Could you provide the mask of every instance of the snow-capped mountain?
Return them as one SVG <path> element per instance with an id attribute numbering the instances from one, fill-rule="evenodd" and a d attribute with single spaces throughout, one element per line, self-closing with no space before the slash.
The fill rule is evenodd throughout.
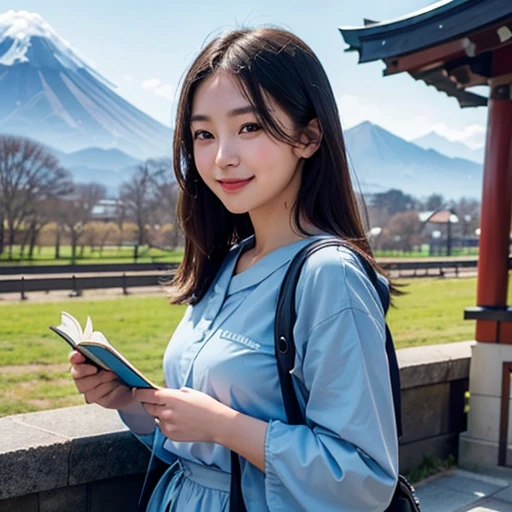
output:
<path id="1" fill-rule="evenodd" d="M 482 165 L 460 158 L 450 158 L 431 149 L 424 149 L 393 134 L 378 126 L 366 121 L 346 131 L 345 135 L 349 161 L 363 193 L 374 193 L 396 188 L 418 197 L 424 197 L 434 193 L 442 194 L 446 199 L 457 199 L 464 196 L 480 199 L 481 193 L 483 170 Z"/>
<path id="2" fill-rule="evenodd" d="M 117 95 L 112 84 L 97 73 L 37 14 L 24 11 L 9 11 L 0 15 L 0 133 L 21 135 L 29 137 L 62 151 L 69 152 L 91 147 L 110 149 L 117 148 L 138 159 L 170 155 L 172 130 L 145 114 Z"/>
<path id="3" fill-rule="evenodd" d="M 411 140 L 411 142 L 425 149 L 432 149 L 440 153 L 453 158 L 463 158 L 482 164 L 484 159 L 484 149 L 473 149 L 460 142 L 449 140 L 435 132 L 431 132 L 419 138 Z"/>

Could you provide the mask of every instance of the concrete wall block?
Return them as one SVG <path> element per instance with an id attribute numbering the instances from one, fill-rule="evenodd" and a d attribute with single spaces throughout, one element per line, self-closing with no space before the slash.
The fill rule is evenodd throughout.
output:
<path id="1" fill-rule="evenodd" d="M 425 457 L 436 457 L 444 459 L 451 455 L 457 457 L 458 451 L 458 434 L 447 434 L 409 443 L 400 445 L 400 457 L 399 461 L 401 473 L 409 471 L 419 466 Z"/>
<path id="2" fill-rule="evenodd" d="M 65 445 L 54 445 L 44 448 L 25 450 L 0 456 L 0 473 L 2 481 L 0 487 L 0 499 L 16 496 L 20 496 L 67 485 L 68 469 L 68 459 L 69 447 Z"/>
<path id="3" fill-rule="evenodd" d="M 0 502 L 0 512 L 39 512 L 39 503 L 37 494 L 31 494 L 29 495 L 7 499 Z"/>
<path id="4" fill-rule="evenodd" d="M 121 432 L 117 434 L 109 434 L 92 438 L 77 439 L 73 441 L 69 466 L 69 483 L 73 485 L 91 482 L 124 475 L 128 475 L 145 472 L 149 461 L 150 451 L 129 432 Z"/>
<path id="5" fill-rule="evenodd" d="M 438 436 L 449 432 L 450 420 L 450 384 L 448 383 L 433 385 L 407 389 L 402 392 L 402 408 L 403 442 L 408 443 L 412 441 Z"/>
<path id="6" fill-rule="evenodd" d="M 89 512 L 137 512 L 137 508 L 144 477 L 144 474 L 139 474 L 92 483 L 88 485 L 89 493 Z"/>
<path id="7" fill-rule="evenodd" d="M 68 469 L 68 459 L 70 444 L 66 439 L 41 430 L 32 428 L 17 421 L 17 416 L 0 419 L 0 473 L 1 477 L 0 494 L 0 500 L 12 497 L 26 495 L 42 490 L 50 489 L 67 485 Z"/>
<path id="8" fill-rule="evenodd" d="M 79 512 L 88 512 L 87 507 L 87 489 L 85 485 L 74 486 L 46 491 L 39 493 L 39 512 L 62 512 L 66 511 Z"/>
<path id="9" fill-rule="evenodd" d="M 497 397 L 501 397 L 502 375 L 502 370 L 503 362 L 512 362 L 512 345 L 488 343 L 476 343 L 472 348 L 472 355 L 470 369 L 470 392 L 476 394 Z"/>
<path id="10" fill-rule="evenodd" d="M 468 341 L 464 342 L 399 349 L 397 353 L 400 368 L 402 390 L 415 387 L 468 378 L 471 354 L 471 348 L 476 342 Z"/>
<path id="11" fill-rule="evenodd" d="M 128 431 L 127 427 L 121 421 L 116 410 L 109 410 L 95 404 L 91 404 L 37 412 L 17 415 L 12 417 L 18 422 L 31 427 L 49 432 L 67 439 L 74 439 L 114 433 L 121 431 Z"/>

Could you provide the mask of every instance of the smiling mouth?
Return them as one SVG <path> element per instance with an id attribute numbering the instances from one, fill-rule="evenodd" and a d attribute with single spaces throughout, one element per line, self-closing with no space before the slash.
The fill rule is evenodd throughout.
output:
<path id="1" fill-rule="evenodd" d="M 220 184 L 224 191 L 228 192 L 232 192 L 240 190 L 252 181 L 254 177 L 243 180 L 218 180 L 219 185 Z"/>

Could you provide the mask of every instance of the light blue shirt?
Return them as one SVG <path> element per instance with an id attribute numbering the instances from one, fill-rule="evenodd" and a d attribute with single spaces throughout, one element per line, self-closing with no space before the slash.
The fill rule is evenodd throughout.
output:
<path id="1" fill-rule="evenodd" d="M 243 496 L 248 512 L 286 511 L 331 512 L 384 512 L 392 496 L 398 473 L 398 447 L 385 341 L 383 310 L 377 293 L 354 255 L 346 248 L 326 247 L 310 257 L 303 268 L 296 292 L 297 320 L 295 326 L 296 362 L 293 374 L 298 396 L 306 418 L 306 425 L 287 425 L 274 352 L 274 324 L 277 295 L 286 270 L 293 256 L 312 239 L 305 239 L 277 249 L 238 275 L 233 275 L 238 257 L 252 239 L 248 239 L 230 251 L 209 290 L 199 303 L 189 307 L 171 339 L 164 357 L 164 369 L 167 387 L 174 388 L 185 386 L 204 392 L 236 410 L 269 423 L 265 444 L 265 473 L 241 458 Z M 171 512 L 223 512 L 229 509 L 229 474 L 222 484 L 208 486 L 204 479 L 186 479 L 189 472 L 186 467 L 184 474 L 161 481 L 147 510 L 161 512 L 171 500 Z M 218 444 L 173 442 L 156 430 L 156 436 L 138 436 L 163 459 L 172 462 L 177 459 L 191 463 L 189 467 L 208 466 L 221 480 L 230 470 L 230 451 Z"/>

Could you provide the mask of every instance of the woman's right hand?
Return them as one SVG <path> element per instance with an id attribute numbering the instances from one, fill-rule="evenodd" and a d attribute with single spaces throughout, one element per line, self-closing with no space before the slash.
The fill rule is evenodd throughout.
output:
<path id="1" fill-rule="evenodd" d="M 134 401 L 131 390 L 119 381 L 116 374 L 110 371 L 104 370 L 98 370 L 95 366 L 86 363 L 86 358 L 77 351 L 73 351 L 69 358 L 71 365 L 70 373 L 74 380 L 78 391 L 83 394 L 87 403 L 96 403 L 106 408 L 122 410 L 133 405 Z"/>

